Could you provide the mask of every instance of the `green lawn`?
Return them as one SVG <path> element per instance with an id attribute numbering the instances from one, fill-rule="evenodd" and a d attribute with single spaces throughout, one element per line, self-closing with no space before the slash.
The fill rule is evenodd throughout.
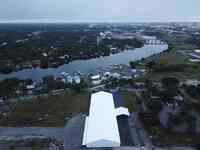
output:
<path id="1" fill-rule="evenodd" d="M 11 104 L 11 113 L 6 117 L 0 120 L 0 126 L 48 126 L 53 127 L 60 126 L 64 126 L 68 118 L 69 119 L 79 113 L 87 112 L 88 111 L 89 103 L 89 93 L 84 92 L 86 93 L 80 93 L 66 94 L 62 96 L 50 96 L 47 98 L 41 98 L 35 99 L 29 102 L 22 102 L 14 104 Z M 136 107 L 135 102 L 135 94 L 131 92 L 123 92 L 121 93 L 126 105 L 129 109 L 131 111 L 135 111 Z"/>
<path id="2" fill-rule="evenodd" d="M 161 53 L 162 54 L 152 56 L 144 60 L 146 61 L 144 61 L 145 63 L 150 61 L 152 60 L 159 63 L 163 63 L 176 64 L 182 64 L 187 62 L 188 61 L 188 57 L 177 52 L 177 48 L 173 48 L 172 50 Z"/>
<path id="3" fill-rule="evenodd" d="M 154 72 L 150 72 L 150 70 L 141 80 L 149 79 L 153 80 L 158 81 L 164 77 L 173 76 L 171 77 L 176 77 L 183 80 L 190 78 L 195 78 L 199 79 L 200 75 L 200 63 L 193 63 L 189 62 L 189 56 L 181 54 L 178 50 L 183 49 L 193 49 L 197 48 L 193 45 L 187 45 L 181 44 L 183 45 L 174 44 L 174 46 L 170 51 L 166 51 L 160 54 L 152 56 L 140 61 L 138 61 L 138 68 L 145 68 L 145 64 L 151 61 L 155 61 L 157 64 L 170 65 L 186 65 L 188 66 L 184 68 L 184 71 L 179 71 L 173 70 L 175 71 Z"/>

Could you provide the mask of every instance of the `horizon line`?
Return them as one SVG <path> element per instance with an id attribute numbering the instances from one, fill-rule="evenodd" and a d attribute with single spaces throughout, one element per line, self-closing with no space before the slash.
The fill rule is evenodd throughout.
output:
<path id="1" fill-rule="evenodd" d="M 86 21 L 82 20 L 76 21 L 77 20 L 72 21 L 71 19 L 71 21 L 61 20 L 57 20 L 41 19 L 43 20 L 37 19 L 32 19 L 28 20 L 3 20 L 1 21 L 0 19 L 0 24 L 1 24 L 5 23 L 4 24 L 8 23 L 6 24 L 13 23 L 42 23 L 70 23 L 68 24 L 73 23 L 92 23 L 96 24 L 101 23 L 129 23 L 127 24 L 136 23 L 200 23 L 200 20 L 168 20 L 164 21 L 160 20 L 138 21 L 113 21 L 115 20 L 111 21 L 88 21 L 90 20 Z"/>

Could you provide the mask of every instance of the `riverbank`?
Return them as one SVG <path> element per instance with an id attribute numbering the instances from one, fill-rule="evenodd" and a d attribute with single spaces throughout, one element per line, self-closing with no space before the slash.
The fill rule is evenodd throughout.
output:
<path id="1" fill-rule="evenodd" d="M 131 61 L 136 61 L 162 52 L 168 49 L 168 45 L 145 45 L 145 46 L 141 48 L 137 48 L 133 50 L 126 50 L 120 53 L 115 54 L 108 56 L 93 59 L 85 60 L 77 60 L 61 66 L 57 68 L 42 69 L 38 68 L 32 69 L 27 69 L 5 75 L 6 74 L 0 74 L 0 80 L 11 78 L 27 79 L 28 78 L 33 80 L 34 81 L 38 81 L 42 79 L 42 77 L 50 75 L 59 76 L 61 72 L 65 71 L 66 72 L 71 73 L 79 71 L 86 74 L 92 72 L 93 72 L 98 68 L 103 68 L 110 65 L 111 64 L 123 64 L 128 65 L 130 60 Z"/>
<path id="2" fill-rule="evenodd" d="M 102 27 L 100 26 L 94 28 L 87 24 L 0 24 L 0 72 L 7 74 L 25 69 L 41 68 L 45 69 L 56 68 L 58 67 L 76 60 L 83 60 L 92 59 L 105 56 L 108 56 L 114 53 L 117 53 L 126 49 L 130 49 L 139 48 L 143 47 L 144 41 L 137 37 L 134 33 L 134 31 L 128 35 L 124 34 L 127 32 L 127 28 L 121 27 L 123 32 L 114 37 L 116 31 L 112 31 L 107 32 L 107 26 Z"/>
<path id="3" fill-rule="evenodd" d="M 158 81 L 165 77 L 169 76 L 178 78 L 181 80 L 194 79 L 198 79 L 200 75 L 200 67 L 199 63 L 193 62 L 195 63 L 192 63 L 188 60 L 191 59 L 187 56 L 179 52 L 183 49 L 194 49 L 197 47 L 194 45 L 189 45 L 187 44 L 183 45 L 179 45 L 173 42 L 173 46 L 168 50 L 158 54 L 153 55 L 142 60 L 138 61 L 135 63 L 137 68 L 144 68 L 144 67 L 148 69 L 148 73 L 139 80 L 144 81 L 147 79 L 155 81 Z"/>

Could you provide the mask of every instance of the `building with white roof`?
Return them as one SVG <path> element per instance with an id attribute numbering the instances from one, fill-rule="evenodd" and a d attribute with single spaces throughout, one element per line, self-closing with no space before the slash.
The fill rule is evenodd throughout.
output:
<path id="1" fill-rule="evenodd" d="M 28 90 L 32 90 L 36 88 L 36 83 L 34 81 L 34 83 L 27 85 L 26 86 L 27 91 Z"/>
<path id="2" fill-rule="evenodd" d="M 115 72 L 114 74 L 113 72 L 111 76 L 114 78 L 119 79 L 120 79 L 121 75 L 120 73 Z"/>
<path id="3" fill-rule="evenodd" d="M 118 106 L 117 100 L 115 103 L 114 98 L 115 96 L 111 93 L 100 91 L 102 92 L 98 92 L 91 95 L 91 100 L 90 104 L 89 115 L 86 117 L 84 131 L 82 142 L 82 145 L 90 148 L 99 147 L 118 147 L 120 146 L 122 142 L 121 141 L 122 137 L 120 135 L 120 128 L 118 125 L 118 121 L 117 117 L 122 116 L 120 115 L 129 116 L 129 112 L 128 109 L 123 106 Z"/>
<path id="4" fill-rule="evenodd" d="M 200 50 L 198 49 L 194 50 L 196 53 L 200 53 Z"/>
<path id="5" fill-rule="evenodd" d="M 99 75 L 95 75 L 90 77 L 91 79 L 92 84 L 96 85 L 101 84 L 102 80 L 101 81 L 101 76 Z"/>
<path id="6" fill-rule="evenodd" d="M 80 84 L 81 83 L 81 79 L 80 76 L 76 75 L 75 77 L 74 75 L 74 81 L 76 84 Z"/>
<path id="7" fill-rule="evenodd" d="M 66 77 L 70 74 L 66 72 L 62 72 L 61 75 L 65 77 Z"/>

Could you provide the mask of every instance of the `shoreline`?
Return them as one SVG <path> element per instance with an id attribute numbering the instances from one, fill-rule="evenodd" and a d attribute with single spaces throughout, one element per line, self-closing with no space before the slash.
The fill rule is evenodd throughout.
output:
<path id="1" fill-rule="evenodd" d="M 0 81 L 11 78 L 25 79 L 29 78 L 34 80 L 36 81 L 40 80 L 43 76 L 53 75 L 57 77 L 61 72 L 65 71 L 69 73 L 71 73 L 79 71 L 82 73 L 86 73 L 93 72 L 98 68 L 103 68 L 112 64 L 113 65 L 118 64 L 128 65 L 130 61 L 136 61 L 141 60 L 141 59 L 150 57 L 153 55 L 161 53 L 167 50 L 168 49 L 168 45 L 144 45 L 144 47 L 140 48 L 136 48 L 133 50 L 125 50 L 121 52 L 116 54 L 112 54 L 109 56 L 95 58 L 84 60 L 76 60 L 71 62 L 67 64 L 62 65 L 57 68 L 51 68 L 43 69 L 38 67 L 36 68 L 28 69 L 24 69 L 20 71 L 16 72 L 13 72 L 9 74 L 0 74 Z"/>

